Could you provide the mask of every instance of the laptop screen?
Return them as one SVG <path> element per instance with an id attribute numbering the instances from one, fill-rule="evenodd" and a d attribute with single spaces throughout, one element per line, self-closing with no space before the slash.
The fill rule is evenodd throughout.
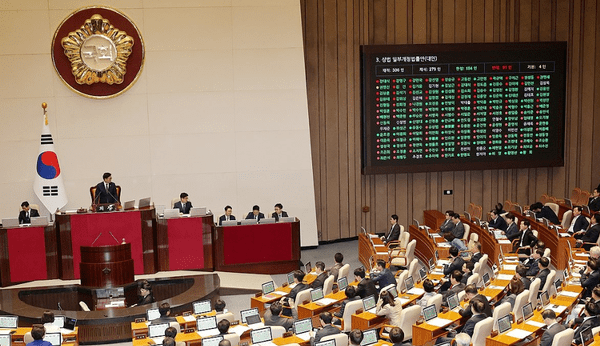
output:
<path id="1" fill-rule="evenodd" d="M 313 302 L 323 298 L 324 296 L 323 290 L 322 288 L 319 288 L 311 290 L 311 299 Z"/>
<path id="2" fill-rule="evenodd" d="M 293 326 L 294 334 L 297 334 L 296 335 L 308 332 L 312 330 L 312 319 L 310 318 L 305 318 L 294 322 Z"/>
<path id="3" fill-rule="evenodd" d="M 159 308 L 153 308 L 147 310 L 146 315 L 147 316 L 146 320 L 149 321 L 156 320 L 154 319 L 160 318 L 160 315 Z"/>
<path id="4" fill-rule="evenodd" d="M 541 298 L 542 306 L 547 306 L 549 303 L 549 296 L 548 291 L 543 291 L 540 297 Z"/>
<path id="5" fill-rule="evenodd" d="M 565 280 L 569 277 L 569 274 L 568 269 L 565 269 L 563 272 L 563 276 Z"/>
<path id="6" fill-rule="evenodd" d="M 312 268 L 311 266 L 311 262 L 310 261 L 305 264 L 305 269 L 306 273 L 310 273 Z"/>
<path id="7" fill-rule="evenodd" d="M 532 317 L 533 315 L 533 309 L 531 301 L 522 307 L 522 311 L 524 320 L 526 320 Z"/>
<path id="8" fill-rule="evenodd" d="M 426 271 L 425 267 L 421 267 L 420 271 L 419 269 L 420 279 L 423 280 L 427 278 L 427 269 Z"/>
<path id="9" fill-rule="evenodd" d="M 9 329 L 16 329 L 18 326 L 18 316 L 0 316 L 0 328 Z"/>
<path id="10" fill-rule="evenodd" d="M 336 346 L 335 341 L 335 339 L 330 339 L 330 340 L 318 342 L 319 343 L 315 343 L 315 346 Z"/>
<path id="11" fill-rule="evenodd" d="M 437 317 L 436 305 L 431 305 L 426 307 L 423 310 L 423 315 L 425 320 L 428 321 L 432 319 Z"/>
<path id="12" fill-rule="evenodd" d="M 248 325 L 252 325 L 260 323 L 262 323 L 262 321 L 259 315 L 251 315 L 246 317 L 246 322 Z"/>
<path id="13" fill-rule="evenodd" d="M 377 331 L 376 329 L 372 329 L 363 332 L 363 340 L 361 341 L 360 346 L 366 346 L 375 344 L 378 340 L 377 339 Z"/>
<path id="14" fill-rule="evenodd" d="M 561 287 L 562 282 L 560 281 L 562 280 L 558 279 L 556 281 L 555 279 L 554 285 L 556 290 L 558 291 Z"/>
<path id="15" fill-rule="evenodd" d="M 348 281 L 347 277 L 340 277 L 338 280 L 338 286 L 339 290 L 344 290 L 346 289 L 348 285 Z"/>
<path id="16" fill-rule="evenodd" d="M 265 295 L 275 291 L 275 286 L 273 281 L 268 281 L 270 282 L 263 283 L 262 286 L 262 291 L 263 295 Z"/>
<path id="17" fill-rule="evenodd" d="M 149 338 L 153 338 L 160 337 L 165 335 L 165 330 L 169 327 L 169 323 L 160 323 L 158 324 L 150 324 L 148 327 L 148 334 Z"/>
<path id="18" fill-rule="evenodd" d="M 498 325 L 499 333 L 503 333 L 511 329 L 511 324 L 510 315 L 506 315 L 498 319 Z"/>
<path id="19" fill-rule="evenodd" d="M 447 301 L 449 309 L 452 310 L 458 306 L 459 304 L 459 302 L 458 297 L 456 293 L 454 293 L 449 296 L 448 295 Z"/>
<path id="20" fill-rule="evenodd" d="M 267 328 L 263 328 L 252 330 L 251 332 L 251 336 L 252 344 L 253 344 L 270 341 L 272 340 L 271 328 L 269 327 L 265 327 Z"/>
<path id="21" fill-rule="evenodd" d="M 592 327 L 590 326 L 581 331 L 580 335 L 582 344 L 585 346 L 586 346 L 593 342 L 593 338 Z"/>
<path id="22" fill-rule="evenodd" d="M 246 320 L 248 316 L 255 315 L 259 315 L 259 313 L 258 308 L 251 308 L 253 309 L 249 309 L 240 311 L 241 319 L 242 319 L 242 323 L 246 323 L 248 322 Z"/>
<path id="23" fill-rule="evenodd" d="M 11 334 L 0 334 L 0 346 L 11 346 Z"/>
<path id="24" fill-rule="evenodd" d="M 59 328 L 63 328 L 65 324 L 65 316 L 55 316 L 54 321 L 52 324 L 57 327 Z"/>
<path id="25" fill-rule="evenodd" d="M 483 281 L 486 286 L 488 284 L 490 280 L 490 277 L 489 273 L 485 273 L 483 276 Z"/>
<path id="26" fill-rule="evenodd" d="M 204 346 L 218 346 L 219 344 L 224 338 L 223 336 L 219 335 L 220 336 L 206 337 L 202 338 L 201 341 L 201 345 Z"/>
<path id="27" fill-rule="evenodd" d="M 412 276 L 405 279 L 405 286 L 407 291 L 412 289 L 414 286 L 414 282 Z"/>
<path id="28" fill-rule="evenodd" d="M 197 315 L 198 314 L 203 314 L 212 311 L 211 305 L 211 301 L 209 300 L 205 300 L 203 301 L 194 302 L 193 305 L 193 313 Z"/>
<path id="29" fill-rule="evenodd" d="M 462 251 L 461 256 L 465 258 L 470 256 L 470 253 L 466 251 L 464 252 L 463 253 Z"/>
<path id="30" fill-rule="evenodd" d="M 295 273 L 291 272 L 287 274 L 287 281 L 289 285 L 290 283 L 290 285 L 294 283 L 294 274 Z"/>
<path id="31" fill-rule="evenodd" d="M 68 317 L 65 317 L 65 320 L 63 328 L 71 330 L 74 330 L 75 327 L 77 322 L 77 319 Z"/>
<path id="32" fill-rule="evenodd" d="M 435 252 L 435 257 L 436 261 L 439 260 L 439 253 L 437 249 Z"/>
<path id="33" fill-rule="evenodd" d="M 211 316 L 209 317 L 201 317 L 197 319 L 197 330 L 200 331 L 209 330 L 217 328 L 217 325 L 216 316 Z"/>
<path id="34" fill-rule="evenodd" d="M 396 287 L 397 286 L 394 286 L 390 287 L 387 291 L 395 298 L 399 297 L 398 296 L 398 293 Z"/>
<path id="35" fill-rule="evenodd" d="M 367 311 L 375 307 L 376 305 L 374 294 L 363 299 L 363 305 L 364 311 Z"/>
<path id="36" fill-rule="evenodd" d="M 62 334 L 60 333 L 46 333 L 43 338 L 44 342 L 45 341 L 51 342 L 52 346 L 61 346 L 62 342 Z"/>
<path id="37" fill-rule="evenodd" d="M 430 269 L 433 269 L 435 267 L 435 263 L 433 258 L 430 258 L 429 261 L 429 265 Z"/>

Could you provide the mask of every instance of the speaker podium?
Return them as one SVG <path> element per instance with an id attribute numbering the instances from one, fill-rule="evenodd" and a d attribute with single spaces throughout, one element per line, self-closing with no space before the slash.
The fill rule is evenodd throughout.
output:
<path id="1" fill-rule="evenodd" d="M 90 288 L 102 288 L 119 286 L 123 286 L 134 282 L 134 263 L 131 252 L 131 243 L 126 244 L 99 246 L 81 246 L 81 258 L 80 269 L 81 285 Z"/>

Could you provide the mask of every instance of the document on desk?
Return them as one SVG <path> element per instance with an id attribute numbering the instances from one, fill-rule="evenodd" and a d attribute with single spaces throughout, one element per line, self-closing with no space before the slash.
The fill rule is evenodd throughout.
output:
<path id="1" fill-rule="evenodd" d="M 287 292 L 281 291 L 273 291 L 275 292 L 271 292 L 271 294 L 279 295 L 280 296 L 284 296 L 288 294 Z"/>
<path id="2" fill-rule="evenodd" d="M 411 301 L 410 299 L 398 298 L 400 301 L 402 306 L 403 306 Z"/>
<path id="3" fill-rule="evenodd" d="M 0 329 L 0 334 L 4 335 L 6 334 L 10 334 L 14 331 L 11 329 Z"/>
<path id="4" fill-rule="evenodd" d="M 501 286 L 491 285 L 487 287 L 490 289 L 499 290 L 503 290 L 507 287 Z"/>
<path id="5" fill-rule="evenodd" d="M 375 234 L 368 234 L 370 238 L 379 238 L 379 236 Z"/>
<path id="6" fill-rule="evenodd" d="M 562 291 L 558 293 L 559 296 L 576 297 L 580 296 L 579 295 L 578 293 L 570 291 Z"/>
<path id="7" fill-rule="evenodd" d="M 183 318 L 185 322 L 192 322 L 196 321 L 196 317 L 193 315 L 187 315 L 189 316 L 185 316 L 181 317 Z"/>
<path id="8" fill-rule="evenodd" d="M 510 240 L 504 239 L 498 239 L 498 243 L 501 244 L 511 244 Z"/>
<path id="9" fill-rule="evenodd" d="M 310 339 L 310 332 L 306 332 L 304 333 L 296 334 L 296 336 L 305 341 L 311 340 Z"/>
<path id="10" fill-rule="evenodd" d="M 512 280 L 513 276 L 508 274 L 500 274 L 495 277 L 499 280 L 509 281 Z"/>
<path id="11" fill-rule="evenodd" d="M 567 306 L 558 306 L 550 305 L 546 307 L 546 309 L 550 309 L 556 312 L 557 315 L 559 315 L 563 313 L 567 308 Z"/>
<path id="12" fill-rule="evenodd" d="M 511 271 L 516 270 L 517 265 L 503 265 L 503 269 L 506 270 L 507 270 Z"/>
<path id="13" fill-rule="evenodd" d="M 582 253 L 576 253 L 576 256 L 583 257 L 589 257 L 589 254 L 584 252 Z"/>
<path id="14" fill-rule="evenodd" d="M 324 306 L 332 304 L 337 302 L 337 300 L 336 299 L 328 298 L 323 298 L 316 301 L 315 302 L 315 303 L 321 306 Z"/>
<path id="15" fill-rule="evenodd" d="M 414 288 L 414 286 L 411 290 L 407 291 L 408 294 L 415 295 L 421 295 L 425 293 L 424 289 L 418 288 Z"/>
<path id="16" fill-rule="evenodd" d="M 520 329 L 514 329 L 509 332 L 505 335 L 510 336 L 519 339 L 523 339 L 527 337 L 532 334 L 532 332 Z"/>
<path id="17" fill-rule="evenodd" d="M 447 242 L 440 242 L 442 243 L 437 243 L 437 245 L 438 247 L 449 248 L 452 246 L 451 243 Z"/>
<path id="18" fill-rule="evenodd" d="M 546 326 L 545 323 L 543 323 L 535 321 L 530 320 L 525 323 L 536 327 L 541 328 Z"/>
<path id="19" fill-rule="evenodd" d="M 443 327 L 452 323 L 453 321 L 449 319 L 446 319 L 437 317 L 427 321 L 428 324 L 439 327 Z"/>
<path id="20" fill-rule="evenodd" d="M 245 332 L 251 329 L 247 326 L 243 325 L 238 325 L 229 328 L 229 331 L 238 335 L 242 335 Z"/>
<path id="21" fill-rule="evenodd" d="M 440 265 L 450 264 L 450 261 L 449 260 L 445 260 L 441 259 L 437 261 L 437 264 Z"/>

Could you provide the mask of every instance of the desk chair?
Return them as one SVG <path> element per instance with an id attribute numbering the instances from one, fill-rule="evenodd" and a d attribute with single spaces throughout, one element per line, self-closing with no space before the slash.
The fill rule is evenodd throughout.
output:
<path id="1" fill-rule="evenodd" d="M 570 346 L 574 339 L 574 330 L 569 328 L 555 335 L 552 343 L 551 346 Z"/>
<path id="2" fill-rule="evenodd" d="M 478 262 L 480 265 L 480 275 L 482 276 L 484 268 L 487 266 L 488 261 L 489 257 L 488 254 L 483 254 L 479 261 Z"/>
<path id="3" fill-rule="evenodd" d="M 480 280 L 480 275 L 478 273 L 473 273 L 468 279 L 467 281 L 467 285 L 474 283 L 477 284 Z"/>
<path id="4" fill-rule="evenodd" d="M 410 277 L 412 276 L 415 282 L 416 282 L 418 278 L 418 274 L 419 260 L 415 258 L 411 261 L 413 262 L 410 262 L 408 270 L 408 277 Z"/>
<path id="5" fill-rule="evenodd" d="M 554 270 L 550 270 L 550 272 L 547 277 L 546 280 L 544 287 L 541 290 L 541 292 L 548 291 L 549 295 L 550 295 L 549 289 L 553 286 L 556 273 L 556 271 Z"/>
<path id="6" fill-rule="evenodd" d="M 442 301 L 442 294 L 440 294 L 438 293 L 431 297 L 427 300 L 427 306 L 434 305 L 436 306 L 436 311 L 439 311 L 441 307 Z"/>
<path id="7" fill-rule="evenodd" d="M 492 329 L 496 331 L 498 330 L 498 319 L 510 313 L 511 309 L 511 306 L 509 302 L 506 302 L 501 304 L 494 309 L 492 319 L 493 317 L 493 325 Z"/>
<path id="8" fill-rule="evenodd" d="M 178 202 L 179 200 L 180 202 L 180 198 L 173 198 L 171 201 L 171 209 L 174 209 L 174 204 Z"/>
<path id="9" fill-rule="evenodd" d="M 216 317 L 217 323 L 222 320 L 224 319 L 230 321 L 228 322 L 233 322 L 234 320 L 234 314 L 231 312 L 226 312 L 228 313 L 217 314 Z"/>
<path id="10" fill-rule="evenodd" d="M 408 271 L 404 270 L 406 271 L 401 272 L 398 277 L 397 280 L 397 292 L 401 292 L 406 289 L 405 282 L 406 278 L 408 278 Z"/>
<path id="11" fill-rule="evenodd" d="M 464 224 L 464 231 L 463 238 L 461 239 L 465 245 L 467 245 L 469 240 L 470 229 L 470 225 L 465 223 Z"/>
<path id="12" fill-rule="evenodd" d="M 347 303 L 345 307 L 344 313 L 342 317 L 342 332 L 346 333 L 351 331 L 352 329 L 352 315 L 358 310 L 363 308 L 363 301 L 361 300 L 355 300 L 357 301 L 352 301 Z"/>
<path id="13" fill-rule="evenodd" d="M 310 288 L 301 291 L 297 293 L 296 299 L 293 304 L 292 312 L 292 316 L 296 319 L 298 318 L 298 313 L 297 309 L 298 305 L 303 304 L 304 301 L 309 301 L 311 300 L 311 296 L 310 294 L 311 290 Z"/>
<path id="14" fill-rule="evenodd" d="M 534 307 L 534 309 L 538 302 L 538 295 L 541 283 L 541 281 L 538 277 L 531 282 L 529 290 L 529 294 L 528 301 L 531 302 L 533 307 Z"/>
<path id="15" fill-rule="evenodd" d="M 420 318 L 421 312 L 421 305 L 413 305 L 402 310 L 400 316 L 401 323 L 399 327 L 404 331 L 404 342 L 408 340 L 412 339 L 412 325 L 416 323 L 416 321 Z"/>
<path id="16" fill-rule="evenodd" d="M 475 324 L 473 335 L 471 339 L 471 345 L 486 345 L 486 337 L 491 334 L 494 322 L 494 318 L 488 317 L 487 318 Z"/>
<path id="17" fill-rule="evenodd" d="M 567 210 L 563 215 L 561 225 L 563 229 L 567 230 L 570 226 L 572 219 L 572 210 Z"/>
<path id="18" fill-rule="evenodd" d="M 414 253 L 416 245 L 416 239 L 414 239 L 408 243 L 406 250 L 404 253 L 401 252 L 397 254 L 397 256 L 392 257 L 390 253 L 390 264 L 397 267 L 406 267 L 411 263 L 414 258 Z"/>
<path id="19" fill-rule="evenodd" d="M 238 345 L 240 342 L 240 335 L 233 333 L 229 334 L 224 335 L 224 339 L 227 340 L 231 341 L 231 345 Z"/>
<path id="20" fill-rule="evenodd" d="M 281 326 L 270 326 L 273 339 L 282 337 L 283 335 L 286 331 L 285 327 Z"/>
<path id="21" fill-rule="evenodd" d="M 474 247 L 474 245 L 479 239 L 479 235 L 476 233 L 472 233 L 471 235 L 470 233 L 469 241 L 467 245 L 468 248 L 470 248 Z"/>
<path id="22" fill-rule="evenodd" d="M 523 316 L 522 307 L 526 305 L 528 303 L 529 299 L 529 290 L 525 290 L 518 295 L 517 294 L 512 312 L 513 312 L 516 321 L 517 320 L 521 319 L 525 316 Z"/>
<path id="23" fill-rule="evenodd" d="M 329 335 L 322 338 L 321 341 L 334 340 L 335 340 L 335 346 L 348 346 L 349 342 L 349 339 L 347 334 L 343 333 L 338 333 L 340 334 Z"/>
<path id="24" fill-rule="evenodd" d="M 32 336 L 30 331 L 24 334 L 24 338 L 23 340 L 26 346 L 29 343 L 34 341 L 33 337 Z"/>
<path id="25" fill-rule="evenodd" d="M 323 289 L 323 294 L 326 295 L 332 293 L 334 280 L 334 276 L 330 274 L 324 282 Z"/>
<path id="26" fill-rule="evenodd" d="M 180 333 L 181 331 L 180 324 L 177 322 L 169 322 L 169 326 L 172 327 L 174 327 L 177 331 L 177 333 Z"/>
<path id="27" fill-rule="evenodd" d="M 482 275 L 482 271 L 481 266 L 479 262 L 476 262 L 474 266 L 473 272 L 474 274 L 478 274 L 481 278 Z"/>
<path id="28" fill-rule="evenodd" d="M 340 269 L 338 273 L 338 280 L 342 277 L 346 277 L 347 279 L 349 272 L 350 268 L 350 264 L 344 264 Z"/>

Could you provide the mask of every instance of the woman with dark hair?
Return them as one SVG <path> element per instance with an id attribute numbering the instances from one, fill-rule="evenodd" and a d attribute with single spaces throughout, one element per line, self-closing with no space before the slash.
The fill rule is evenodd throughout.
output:
<path id="1" fill-rule="evenodd" d="M 390 320 L 390 324 L 394 326 L 400 326 L 401 322 L 400 316 L 402 309 L 402 305 L 399 299 L 395 299 L 391 293 L 387 291 L 382 291 L 380 294 L 380 298 L 377 304 L 376 315 L 381 316 L 386 316 Z M 386 329 L 386 331 L 390 331 Z"/>
<path id="2" fill-rule="evenodd" d="M 509 302 L 511 306 L 511 311 L 514 307 L 515 302 L 517 296 L 524 291 L 524 285 L 522 281 L 518 278 L 517 277 L 513 277 L 509 284 L 509 288 L 507 293 L 505 297 L 496 304 L 499 305 L 505 302 Z"/>
<path id="3" fill-rule="evenodd" d="M 142 280 L 138 282 L 139 293 L 138 291 L 138 301 L 137 306 L 143 305 L 150 304 L 155 302 L 152 291 L 152 287 L 150 283 L 146 280 Z"/>
<path id="4" fill-rule="evenodd" d="M 60 328 L 59 327 L 54 325 L 55 317 L 53 312 L 48 310 L 45 310 L 43 314 L 41 320 L 42 324 L 44 325 L 46 333 L 47 332 L 59 332 Z"/>

